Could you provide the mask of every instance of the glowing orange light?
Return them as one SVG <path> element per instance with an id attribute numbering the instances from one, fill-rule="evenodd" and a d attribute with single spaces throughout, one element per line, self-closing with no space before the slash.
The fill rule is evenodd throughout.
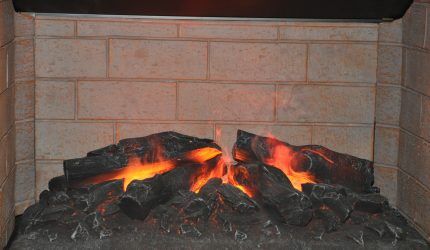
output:
<path id="1" fill-rule="evenodd" d="M 153 163 L 146 163 L 142 162 L 140 158 L 131 158 L 127 166 L 119 170 L 108 173 L 103 174 L 90 178 L 84 181 L 84 183 L 89 183 L 94 184 L 101 183 L 107 181 L 124 179 L 124 184 L 123 188 L 125 191 L 129 184 L 134 180 L 143 180 L 154 177 L 156 175 L 165 173 L 173 169 L 177 166 L 177 162 L 173 160 L 161 160 L 162 156 L 157 156 L 161 161 Z M 207 148 L 209 147 L 197 149 L 189 152 L 185 155 L 186 159 L 200 163 L 207 161 L 221 154 L 220 150 L 213 148 Z"/>
<path id="2" fill-rule="evenodd" d="M 294 154 L 293 150 L 285 145 L 280 143 L 275 145 L 273 150 L 272 155 L 264 160 L 266 164 L 274 166 L 282 171 L 287 175 L 295 189 L 302 191 L 302 184 L 309 183 L 316 183 L 314 176 L 310 173 L 306 172 L 299 172 L 295 171 L 292 167 L 294 160 L 295 162 Z"/>

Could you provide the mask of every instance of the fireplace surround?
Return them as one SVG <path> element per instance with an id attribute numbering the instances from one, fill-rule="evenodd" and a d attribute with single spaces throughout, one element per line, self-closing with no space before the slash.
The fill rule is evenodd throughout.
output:
<path id="1" fill-rule="evenodd" d="M 3 246 L 12 233 L 15 214 L 19 215 L 38 198 L 39 193 L 46 188 L 50 178 L 62 174 L 62 160 L 84 156 L 88 151 L 129 138 L 170 130 L 216 140 L 227 152 L 234 143 L 236 130 L 243 129 L 260 134 L 270 133 L 283 140 L 295 144 L 321 144 L 337 151 L 374 161 L 376 184 L 389 199 L 429 239 L 430 219 L 426 208 L 430 208 L 429 81 L 426 72 L 430 66 L 429 40 L 429 2 L 417 1 L 400 21 L 377 24 L 373 23 L 281 21 L 243 21 L 160 19 L 151 18 L 37 14 L 26 13 L 14 14 L 10 1 L 1 1 L 0 38 L 1 45 L 0 79 L 0 146 L 1 214 L 0 219 L 1 241 Z"/>

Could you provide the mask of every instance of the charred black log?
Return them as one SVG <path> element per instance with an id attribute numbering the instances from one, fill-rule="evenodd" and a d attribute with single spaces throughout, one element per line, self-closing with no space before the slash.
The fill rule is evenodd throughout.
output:
<path id="1" fill-rule="evenodd" d="M 126 156 L 122 155 L 107 156 L 103 155 L 94 156 L 69 160 L 65 160 L 63 164 L 64 168 L 64 173 L 66 177 L 68 182 L 76 180 L 81 180 L 90 177 L 109 172 L 122 168 L 126 165 L 128 160 Z"/>
<path id="2" fill-rule="evenodd" d="M 240 213 L 250 213 L 254 212 L 258 210 L 258 206 L 256 202 L 247 195 L 244 193 L 239 189 L 229 184 L 223 184 L 218 188 L 218 192 L 222 197 L 223 201 L 227 203 L 230 206 L 236 211 Z"/>
<path id="3" fill-rule="evenodd" d="M 137 158 L 146 163 L 151 163 L 160 161 L 160 159 L 169 160 L 174 160 L 183 161 L 185 154 L 193 150 L 207 147 L 222 150 L 214 141 L 207 139 L 202 139 L 181 134 L 174 132 L 164 132 L 139 138 L 126 139 L 122 140 L 116 145 L 110 145 L 106 147 L 89 152 L 86 157 L 82 158 L 68 160 L 64 161 L 64 171 L 67 181 L 80 180 L 120 169 L 126 166 L 130 158 Z"/>
<path id="4" fill-rule="evenodd" d="M 353 203 L 347 196 L 347 191 L 342 187 L 325 184 L 319 183 L 321 184 L 306 184 L 302 185 L 304 191 L 310 198 L 315 207 L 319 207 L 323 209 L 329 208 L 330 210 L 334 211 L 341 221 L 344 222 L 348 219 L 350 215 L 353 210 Z"/>
<path id="5" fill-rule="evenodd" d="M 111 181 L 95 185 L 91 187 L 88 197 L 88 202 L 90 207 L 95 208 L 101 204 L 104 203 L 111 201 L 117 200 L 123 193 L 123 180 L 113 180 L 115 181 Z"/>
<path id="6" fill-rule="evenodd" d="M 152 209 L 156 206 L 162 204 L 171 198 L 178 190 L 187 190 L 190 188 L 192 177 L 196 170 L 201 165 L 193 164 L 188 164 L 190 165 L 178 167 L 164 174 L 156 176 L 152 178 L 140 181 L 141 180 L 135 180 L 129 184 L 126 191 L 121 199 L 120 207 L 125 214 L 132 218 L 144 220 Z"/>
<path id="7" fill-rule="evenodd" d="M 67 182 L 65 176 L 63 175 L 64 176 L 60 176 L 52 178 L 49 182 L 48 185 L 49 190 L 54 192 L 58 192 L 63 191 L 63 192 L 67 190 Z"/>
<path id="8" fill-rule="evenodd" d="M 282 171 L 273 167 L 262 164 L 246 164 L 237 166 L 235 170 L 237 180 L 245 186 L 250 187 L 255 194 L 256 198 L 260 199 L 262 203 L 276 211 L 285 223 L 295 225 L 303 226 L 307 225 L 312 218 L 312 204 L 308 197 L 294 188 L 291 183 Z"/>
<path id="9" fill-rule="evenodd" d="M 357 200 L 355 203 L 354 209 L 360 211 L 371 213 L 382 213 L 384 208 L 388 208 L 388 199 L 379 194 L 362 194 L 357 196 Z"/>
<path id="10" fill-rule="evenodd" d="M 311 174 L 315 177 L 317 182 L 333 184 L 339 184 L 349 188 L 357 192 L 371 192 L 375 190 L 372 187 L 374 182 L 373 169 L 373 163 L 367 160 L 358 158 L 350 155 L 338 153 L 321 146 L 314 145 L 302 146 L 294 146 L 273 138 L 258 136 L 244 131 L 238 130 L 237 139 L 233 149 L 233 156 L 236 161 L 247 163 L 251 163 L 257 161 L 267 164 L 271 164 L 270 159 L 273 158 L 275 147 L 280 146 L 285 148 L 292 159 L 290 163 L 292 170 L 299 172 L 307 172 Z"/>

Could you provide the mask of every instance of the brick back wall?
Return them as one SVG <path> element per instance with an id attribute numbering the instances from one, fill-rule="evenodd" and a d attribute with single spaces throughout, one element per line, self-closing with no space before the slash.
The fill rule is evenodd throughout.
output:
<path id="1" fill-rule="evenodd" d="M 419 228 L 421 228 L 430 240 L 430 127 L 430 17 L 430 1 L 426 0 L 422 0 L 416 2 L 408 12 L 404 18 L 403 31 L 404 53 L 403 67 L 404 75 L 403 79 L 400 124 L 400 142 L 399 153 L 400 151 L 399 163 L 400 169 L 398 175 L 398 207 L 413 220 Z"/>
<path id="2" fill-rule="evenodd" d="M 14 122 L 15 118 L 14 105 L 16 87 L 14 83 L 14 14 L 11 1 L 7 0 L 0 0 L 0 248 L 4 247 L 12 233 L 14 226 L 14 193 L 15 171 L 15 127 Z"/>
<path id="3" fill-rule="evenodd" d="M 16 129 L 16 169 L 15 192 L 15 208 L 16 214 L 20 214 L 30 205 L 34 203 L 35 197 L 39 195 L 34 193 L 35 181 L 35 145 L 34 141 L 35 131 L 35 106 L 34 104 L 35 100 L 34 96 L 35 88 L 34 57 L 34 15 L 30 14 L 21 14 L 15 13 L 15 71 L 16 91 L 15 95 Z"/>
<path id="4" fill-rule="evenodd" d="M 112 143 L 124 138 L 142 136 L 161 131 L 172 130 L 201 137 L 213 138 L 230 152 L 238 128 L 261 134 L 270 133 L 293 144 L 321 144 L 336 150 L 373 160 L 373 148 L 377 63 L 378 26 L 374 24 L 353 24 L 335 23 L 202 21 L 56 17 L 36 14 L 35 27 L 35 68 L 36 80 L 35 103 L 36 131 L 36 194 L 45 188 L 49 179 L 62 173 L 62 160 L 82 156 L 89 150 Z"/>

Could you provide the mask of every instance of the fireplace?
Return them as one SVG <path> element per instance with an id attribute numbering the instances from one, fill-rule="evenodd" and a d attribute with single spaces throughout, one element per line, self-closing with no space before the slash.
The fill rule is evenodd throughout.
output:
<path id="1" fill-rule="evenodd" d="M 204 160 L 209 169 L 221 169 L 212 181 L 203 174 L 204 183 L 198 187 L 182 188 L 188 191 L 175 198 L 191 199 L 196 209 L 200 208 L 201 189 L 205 186 L 229 197 L 224 204 L 237 202 L 246 209 L 260 209 L 253 215 L 240 220 L 261 219 L 259 227 L 241 228 L 231 222 L 208 224 L 222 226 L 209 232 L 193 222 L 169 222 L 169 229 L 161 217 L 155 217 L 161 207 L 113 206 L 131 228 L 123 236 L 137 241 L 148 237 L 162 241 L 164 236 L 178 236 L 167 247 L 189 240 L 197 247 L 211 235 L 218 240 L 225 236 L 226 242 L 213 240 L 214 246 L 224 247 L 223 243 L 251 247 L 282 247 L 278 241 L 289 234 L 290 226 L 302 234 L 290 240 L 298 249 L 306 241 L 314 248 L 342 233 L 341 242 L 353 247 L 370 246 L 384 229 L 382 240 L 400 247 L 410 244 L 425 249 L 430 233 L 428 211 L 430 200 L 429 181 L 429 80 L 425 73 L 429 69 L 428 2 L 415 2 L 402 19 L 379 23 L 383 19 L 401 17 L 394 15 L 381 15 L 354 21 L 235 19 L 176 18 L 66 14 L 14 13 L 10 1 L 2 1 L 1 40 L 0 81 L 0 170 L 2 215 L 0 221 L 1 241 L 4 246 L 13 233 L 15 214 L 19 225 L 10 246 L 15 247 L 37 242 L 45 246 L 67 243 L 86 246 L 94 230 L 84 223 L 76 223 L 67 230 L 57 228 L 46 233 L 22 232 L 19 227 L 28 221 L 28 211 L 53 198 L 52 192 L 62 192 L 65 184 L 74 190 L 93 185 L 116 194 L 111 197 L 102 197 L 103 202 L 114 198 L 121 205 L 121 197 L 130 195 L 126 187 L 139 188 L 139 182 L 131 186 L 109 178 L 88 183 L 88 177 L 108 176 L 112 168 L 128 166 L 129 161 L 117 164 L 103 158 L 97 173 L 74 178 L 67 165 L 92 162 L 98 149 L 136 138 L 157 137 L 166 133 L 170 136 L 208 143 L 212 157 Z M 240 140 L 240 135 L 256 135 L 264 141 L 274 140 L 292 145 L 320 145 L 338 158 L 350 156 L 362 165 L 373 164 L 368 176 L 358 185 L 362 190 L 353 189 L 351 180 L 339 183 L 326 176 L 296 184 L 293 178 L 264 157 L 247 161 L 234 154 L 233 148 Z M 291 183 L 288 190 L 303 196 L 303 213 L 293 217 L 307 226 L 289 225 L 285 219 L 263 217 L 268 209 L 279 216 L 281 208 L 263 202 L 264 191 L 270 190 L 261 179 L 271 182 L 277 174 L 288 178 Z M 319 206 L 309 199 L 318 188 L 343 199 L 356 198 L 346 220 L 341 219 L 327 204 Z M 353 220 L 361 216 L 396 218 L 400 215 L 406 217 L 400 223 L 387 219 L 388 224 L 371 225 Z M 360 210 L 364 200 L 356 195 L 364 193 L 376 196 L 378 213 Z M 112 244 L 118 233 L 108 227 L 96 230 L 101 244 Z M 182 156 L 176 165 L 202 169 L 202 163 Z M 308 151 L 304 156 L 334 162 L 326 153 Z M 182 174 L 176 167 L 156 173 L 165 176 L 174 171 L 176 177 Z M 274 239 L 274 245 L 260 244 L 258 237 Z M 320 231 L 308 228 L 316 221 L 323 223 Z M 171 204 L 173 198 L 169 196 L 158 203 Z M 178 157 L 164 157 L 162 161 L 177 161 Z M 357 230 L 347 231 L 354 222 L 358 222 Z M 410 238 L 401 236 L 396 227 L 401 228 Z M 104 219 L 97 214 L 90 223 Z M 330 225 L 337 228 L 337 232 L 329 232 Z M 308 209 L 315 209 L 310 220 Z M 189 153 L 205 147 L 195 146 Z M 91 166 L 83 164 L 83 169 L 92 170 Z M 178 206 L 184 210 L 188 201 Z M 155 175 L 150 175 L 145 181 L 153 180 Z M 153 164 L 149 159 L 145 158 L 144 163 Z"/>

